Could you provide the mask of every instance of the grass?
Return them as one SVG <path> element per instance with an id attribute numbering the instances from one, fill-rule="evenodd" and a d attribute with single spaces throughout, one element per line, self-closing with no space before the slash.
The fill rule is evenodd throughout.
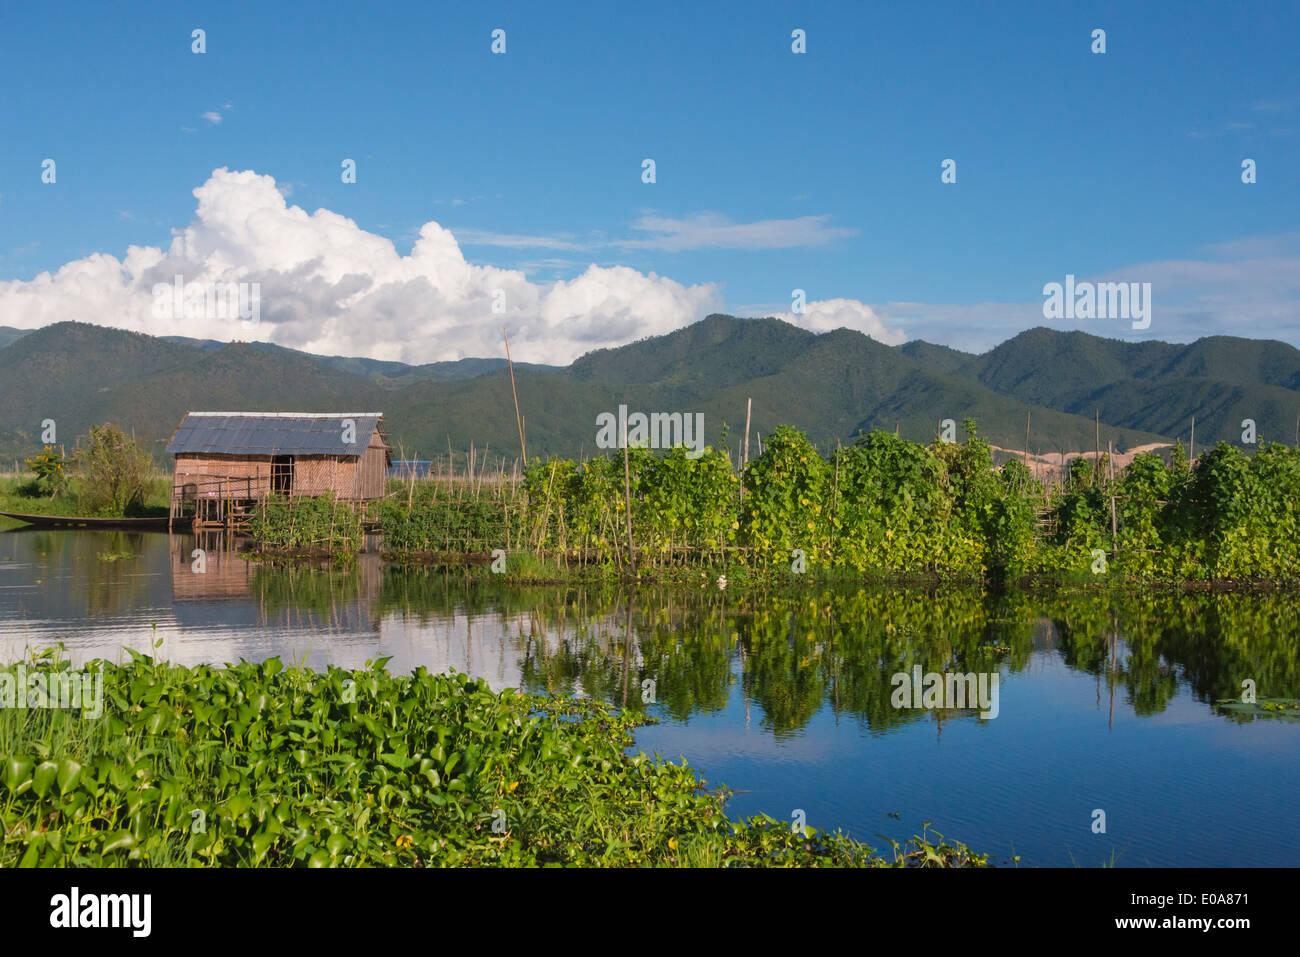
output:
<path id="1" fill-rule="evenodd" d="M 637 718 L 592 700 L 494 691 L 460 674 L 393 676 L 381 659 L 356 672 L 285 667 L 278 659 L 220 667 L 172 665 L 134 652 L 126 664 L 91 662 L 85 671 L 103 670 L 104 716 L 86 720 L 73 710 L 0 708 L 0 866 L 622 866 L 983 866 L 988 858 L 926 832 L 883 855 L 838 833 L 800 832 L 768 816 L 733 822 L 724 815 L 725 789 L 708 790 L 690 767 L 626 753 Z M 58 651 L 45 651 L 25 664 L 29 670 L 67 671 Z"/>
<path id="2" fill-rule="evenodd" d="M 38 489 L 33 474 L 0 476 L 0 510 L 25 514 L 88 517 L 124 517 L 115 515 L 98 515 L 84 505 L 80 481 L 75 478 L 70 481 L 67 491 L 52 497 Z M 137 517 L 158 517 L 168 515 L 171 486 L 171 475 L 155 475 L 150 482 L 149 493 Z"/>

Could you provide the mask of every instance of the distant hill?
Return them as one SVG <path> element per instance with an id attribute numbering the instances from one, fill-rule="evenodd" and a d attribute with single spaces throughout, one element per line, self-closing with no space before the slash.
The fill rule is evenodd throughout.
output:
<path id="1" fill-rule="evenodd" d="M 1292 441 L 1300 408 L 1300 351 L 1284 344 L 1217 336 L 1188 345 L 1110 340 L 1082 333 L 1032 329 L 979 356 L 920 341 L 892 348 L 846 328 L 818 335 L 775 319 L 745 319 L 716 315 L 663 336 L 586 354 L 565 368 L 516 364 L 515 377 L 530 456 L 594 454 L 596 416 L 626 403 L 630 411 L 703 412 L 708 442 L 718 444 L 725 423 L 733 451 L 743 429 L 746 400 L 753 399 L 751 456 L 758 437 L 785 423 L 804 429 L 823 451 L 876 427 L 928 442 L 942 419 L 976 419 L 981 434 L 1005 450 L 1023 449 L 1027 413 L 1030 417 L 1030 447 L 1036 453 L 1068 453 L 1093 449 L 1095 409 L 1100 411 L 1102 446 L 1112 440 L 1120 450 L 1186 438 L 1194 415 L 1198 449 L 1221 439 L 1240 440 L 1240 420 L 1253 417 L 1262 439 Z M 308 411 L 383 410 L 394 443 L 405 455 L 425 457 L 475 447 L 514 458 L 519 436 L 504 358 L 476 358 L 416 366 L 367 358 L 322 357 L 263 343 L 223 343 L 174 337 L 164 339 L 80 323 L 61 323 L 30 332 L 0 328 L 0 461 L 22 458 L 38 448 L 42 419 L 55 419 L 60 441 L 70 448 L 93 422 L 110 420 L 137 434 L 158 457 L 176 424 L 188 410 Z"/>
<path id="2" fill-rule="evenodd" d="M 1102 422 L 1188 439 L 1193 415 L 1196 419 L 1198 446 L 1221 439 L 1240 440 L 1242 419 L 1254 419 L 1261 441 L 1295 442 L 1297 417 L 1300 413 L 1300 350 L 1279 341 L 1210 336 L 1185 346 L 1159 342 L 1125 343 L 1076 332 L 1062 333 L 1040 327 L 1026 331 L 960 368 L 962 373 L 971 375 L 995 391 L 1018 400 L 1084 415 L 1099 409 Z"/>
<path id="3" fill-rule="evenodd" d="M 30 331 L 6 326 L 0 326 L 0 349 L 8 345 L 12 342 L 25 335 Z"/>

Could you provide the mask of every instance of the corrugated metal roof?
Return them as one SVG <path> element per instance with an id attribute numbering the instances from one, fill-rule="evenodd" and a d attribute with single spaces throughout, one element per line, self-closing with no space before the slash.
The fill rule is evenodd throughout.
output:
<path id="1" fill-rule="evenodd" d="M 368 446 L 372 435 L 382 420 L 382 413 L 275 413 L 191 412 L 186 415 L 166 449 L 171 454 L 327 455 L 360 456 Z M 355 443 L 344 443 L 345 419 L 355 424 Z"/>

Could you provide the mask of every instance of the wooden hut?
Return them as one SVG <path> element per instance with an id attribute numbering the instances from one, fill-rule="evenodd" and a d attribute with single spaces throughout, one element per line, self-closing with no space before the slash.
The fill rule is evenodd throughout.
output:
<path id="1" fill-rule="evenodd" d="M 174 432 L 165 451 L 174 455 L 172 520 L 183 515 L 186 502 L 194 502 L 195 525 L 238 525 L 257 502 L 271 496 L 314 496 L 332 493 L 340 501 L 363 501 L 382 497 L 392 456 L 381 413 L 279 413 L 189 412 Z"/>

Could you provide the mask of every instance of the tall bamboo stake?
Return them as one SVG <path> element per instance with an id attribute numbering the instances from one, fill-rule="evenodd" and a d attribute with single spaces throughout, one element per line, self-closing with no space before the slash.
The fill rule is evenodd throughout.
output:
<path id="1" fill-rule="evenodd" d="M 508 343 L 508 329 L 503 326 L 503 333 L 510 375 L 518 428 L 521 445 L 521 455 L 526 468 L 526 447 L 524 443 L 524 436 L 523 421 L 520 414 L 512 363 Z"/>
<path id="2" fill-rule="evenodd" d="M 1114 553 L 1118 554 L 1116 499 L 1114 493 L 1114 487 L 1115 475 L 1113 455 L 1113 443 L 1108 439 L 1108 462 L 1111 491 L 1110 502 L 1112 533 L 1112 549 Z"/>
<path id="3" fill-rule="evenodd" d="M 838 493 L 838 482 L 840 467 L 840 455 L 841 443 L 837 437 L 835 460 L 835 469 L 834 478 L 833 501 L 831 524 L 831 545 L 832 557 L 834 552 L 835 534 L 837 519 Z"/>
<path id="4" fill-rule="evenodd" d="M 1095 445 L 1094 474 L 1096 483 L 1100 484 L 1101 473 L 1100 472 L 1099 422 L 1099 409 L 1095 409 Z"/>
<path id="5" fill-rule="evenodd" d="M 743 449 L 742 469 L 748 463 L 749 440 L 752 404 L 752 398 L 747 398 L 746 424 L 745 429 Z"/>
<path id="6" fill-rule="evenodd" d="M 630 491 L 630 473 L 629 456 L 626 429 L 626 424 L 624 424 L 623 437 L 624 464 L 625 474 L 625 499 L 626 525 L 628 544 L 629 565 L 634 577 L 636 574 L 635 558 L 633 542 Z"/>
<path id="7" fill-rule="evenodd" d="M 1030 429 L 1030 424 L 1031 410 L 1027 410 L 1026 427 L 1025 452 L 1025 463 L 1027 469 L 1029 466 Z"/>

